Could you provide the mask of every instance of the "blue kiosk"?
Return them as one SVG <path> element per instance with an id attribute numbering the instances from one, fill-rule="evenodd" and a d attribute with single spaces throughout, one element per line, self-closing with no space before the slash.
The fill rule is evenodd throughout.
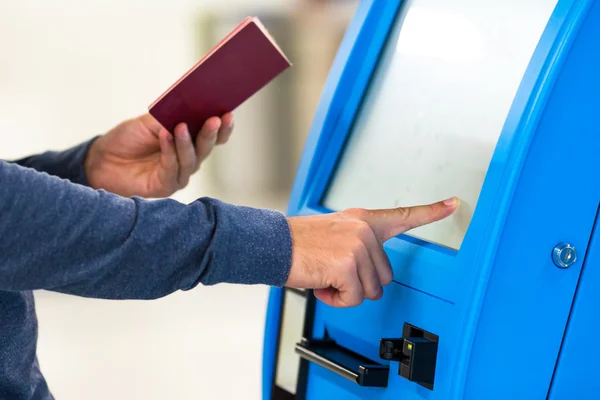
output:
<path id="1" fill-rule="evenodd" d="M 389 240 L 384 246 L 394 269 L 394 280 L 381 299 L 347 309 L 335 309 L 316 300 L 311 292 L 274 288 L 270 295 L 265 332 L 263 391 L 264 400 L 307 399 L 491 400 L 496 399 L 600 399 L 600 345 L 594 341 L 600 327 L 600 221 L 600 0 L 362 0 L 337 55 L 308 139 L 289 205 L 288 215 L 309 215 L 355 208 L 383 208 L 424 204 L 457 195 L 463 202 L 454 216 Z"/>

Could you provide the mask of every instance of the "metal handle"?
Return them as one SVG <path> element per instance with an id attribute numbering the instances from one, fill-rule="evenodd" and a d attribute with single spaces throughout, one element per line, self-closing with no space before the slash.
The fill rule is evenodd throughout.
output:
<path id="1" fill-rule="evenodd" d="M 389 372 L 389 366 L 379 364 L 357 354 L 338 345 L 333 340 L 314 340 L 310 341 L 304 340 L 296 345 L 295 350 L 300 357 L 306 360 L 314 363 L 324 368 L 356 383 L 361 386 L 370 387 L 387 387 Z"/>

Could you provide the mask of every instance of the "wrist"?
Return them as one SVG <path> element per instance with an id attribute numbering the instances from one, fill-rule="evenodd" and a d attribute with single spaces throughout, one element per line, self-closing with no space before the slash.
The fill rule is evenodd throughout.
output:
<path id="1" fill-rule="evenodd" d="M 103 140 L 104 136 L 100 136 L 92 143 L 87 153 L 86 157 L 84 161 L 84 170 L 87 177 L 87 180 L 90 187 L 95 189 L 99 188 L 99 183 L 97 178 L 98 172 L 102 166 L 102 154 Z"/>

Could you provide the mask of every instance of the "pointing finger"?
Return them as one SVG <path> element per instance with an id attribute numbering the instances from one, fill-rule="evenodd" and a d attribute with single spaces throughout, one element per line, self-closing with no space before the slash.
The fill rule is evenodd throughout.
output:
<path id="1" fill-rule="evenodd" d="M 417 227 L 429 224 L 446 218 L 453 214 L 458 207 L 459 203 L 458 198 L 452 198 L 445 201 L 431 204 L 412 207 L 403 207 L 391 209 L 377 210 L 373 210 L 366 213 L 366 220 L 372 228 L 378 238 L 383 242 L 388 240 L 393 237 L 406 232 Z"/>

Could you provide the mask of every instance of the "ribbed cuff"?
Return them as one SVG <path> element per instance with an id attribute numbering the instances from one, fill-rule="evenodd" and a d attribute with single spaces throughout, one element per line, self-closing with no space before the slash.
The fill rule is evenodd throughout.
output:
<path id="1" fill-rule="evenodd" d="M 222 282 L 240 284 L 262 284 L 279 287 L 284 286 L 288 278 L 291 266 L 292 256 L 292 242 L 291 231 L 286 217 L 278 211 L 235 206 L 212 200 L 216 210 L 216 227 L 214 241 L 221 244 L 218 249 L 212 249 L 213 261 L 203 280 L 204 284 L 214 284 Z"/>
<path id="2" fill-rule="evenodd" d="M 90 148 L 93 143 L 99 136 L 97 136 L 83 143 L 64 151 L 48 151 L 42 154 L 30 156 L 22 159 L 11 161 L 10 162 L 27 168 L 31 168 L 63 179 L 67 179 L 74 183 L 89 186 L 84 164 Z"/>
<path id="3" fill-rule="evenodd" d="M 65 160 L 65 170 L 63 178 L 67 179 L 74 183 L 86 186 L 89 186 L 89 183 L 84 164 L 91 146 L 93 143 L 99 136 L 74 147 L 63 152 L 59 153 L 59 157 Z"/>

